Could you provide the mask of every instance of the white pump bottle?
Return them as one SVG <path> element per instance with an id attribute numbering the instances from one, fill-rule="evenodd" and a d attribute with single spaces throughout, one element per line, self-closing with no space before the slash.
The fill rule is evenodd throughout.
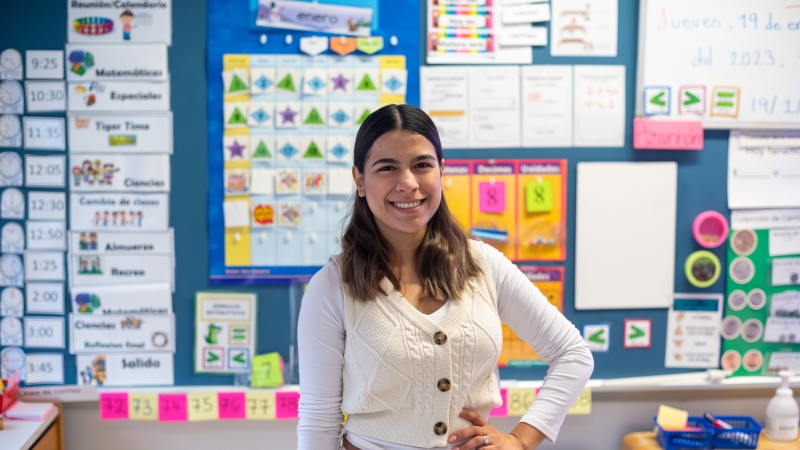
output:
<path id="1" fill-rule="evenodd" d="M 766 435 L 768 439 L 779 441 L 796 441 L 798 438 L 798 429 L 800 418 L 800 410 L 793 396 L 793 392 L 789 387 L 789 380 L 793 373 L 787 370 L 783 370 L 779 372 L 781 379 L 781 385 L 777 390 L 776 394 L 770 401 L 767 407 L 766 414 Z"/>

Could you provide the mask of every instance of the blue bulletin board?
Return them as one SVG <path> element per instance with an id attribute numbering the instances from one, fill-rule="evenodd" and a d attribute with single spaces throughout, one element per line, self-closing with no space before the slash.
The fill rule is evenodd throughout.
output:
<path id="1" fill-rule="evenodd" d="M 292 32 L 293 44 L 285 44 L 286 31 L 251 30 L 249 16 L 249 0 L 213 0 L 196 2 L 175 1 L 173 5 L 173 42 L 169 52 L 175 148 L 172 158 L 172 190 L 170 196 L 170 225 L 175 229 L 176 285 L 173 302 L 176 321 L 175 385 L 230 385 L 233 377 L 193 373 L 194 292 L 218 288 L 208 275 L 223 274 L 222 159 L 222 55 L 226 53 L 259 53 L 298 54 L 300 32 Z M 564 314 L 580 329 L 585 323 L 611 323 L 610 351 L 595 354 L 595 378 L 613 378 L 686 372 L 688 369 L 665 369 L 664 362 L 668 311 L 661 309 L 578 311 L 574 309 L 575 221 L 576 164 L 581 161 L 675 161 L 678 165 L 678 201 L 675 264 L 675 292 L 700 292 L 683 277 L 683 264 L 690 253 L 699 249 L 692 236 L 692 219 L 703 210 L 717 210 L 728 216 L 726 188 L 728 131 L 706 130 L 703 151 L 634 151 L 631 126 L 634 114 L 639 2 L 635 0 L 620 0 L 618 57 L 551 57 L 548 46 L 533 49 L 533 64 L 613 64 L 626 66 L 626 140 L 623 148 L 470 149 L 445 151 L 445 159 L 567 159 L 567 251 L 564 263 L 540 263 L 536 266 L 564 266 Z M 3 16 L 15 18 L 0 28 L 0 47 L 25 50 L 61 50 L 66 40 L 66 3 L 62 0 L 42 0 L 35 9 L 25 2 L 5 2 Z M 381 1 L 379 29 L 372 34 L 384 37 L 388 46 L 378 54 L 404 54 L 409 72 L 407 102 L 419 106 L 418 68 L 425 51 L 420 40 L 423 12 L 419 0 Z M 293 312 L 290 296 L 300 293 L 284 283 L 271 285 L 225 286 L 225 290 L 242 290 L 259 293 L 257 353 L 277 351 L 289 362 Z M 652 346 L 648 349 L 623 349 L 622 337 L 625 318 L 652 319 Z M 500 369 L 502 378 L 543 379 L 545 367 Z M 65 350 L 65 384 L 76 383 L 75 358 Z M 725 293 L 724 276 L 703 293 Z M 725 246 L 712 250 L 727 268 Z M 391 36 L 398 37 L 398 47 L 388 45 Z M 262 33 L 268 35 L 267 44 L 259 44 Z M 625 283 L 625 273 L 619 273 L 618 283 Z"/>

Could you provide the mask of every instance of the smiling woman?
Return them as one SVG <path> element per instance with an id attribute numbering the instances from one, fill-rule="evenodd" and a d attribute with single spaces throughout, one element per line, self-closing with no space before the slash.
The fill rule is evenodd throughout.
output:
<path id="1" fill-rule="evenodd" d="M 594 360 L 579 333 L 506 257 L 488 245 L 469 239 L 452 216 L 442 195 L 443 153 L 435 124 L 421 109 L 408 105 L 388 105 L 371 114 L 363 123 L 355 140 L 353 175 L 358 191 L 342 242 L 342 254 L 335 256 L 312 279 L 303 298 L 298 327 L 300 390 L 298 448 L 305 450 L 418 450 L 436 448 L 459 450 L 531 450 L 545 440 L 555 440 L 564 417 L 591 375 Z M 497 363 L 502 345 L 502 320 L 550 364 L 550 372 L 530 409 L 510 434 L 502 433 L 486 421 L 490 411 L 502 404 Z M 343 427 L 341 413 L 348 415 Z"/>

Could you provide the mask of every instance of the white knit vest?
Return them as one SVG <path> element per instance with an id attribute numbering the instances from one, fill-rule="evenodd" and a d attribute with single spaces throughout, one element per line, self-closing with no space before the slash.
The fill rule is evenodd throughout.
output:
<path id="1" fill-rule="evenodd" d="M 474 410 L 486 419 L 490 410 L 501 405 L 497 362 L 502 346 L 502 330 L 497 311 L 496 290 L 477 243 L 470 241 L 470 249 L 483 273 L 472 280 L 460 299 L 454 299 L 441 326 L 437 325 L 416 309 L 385 278 L 381 284 L 388 294 L 373 301 L 355 300 L 344 291 L 346 340 L 344 359 L 342 412 L 349 414 L 344 429 L 360 435 L 395 443 L 426 448 L 448 446 L 447 438 L 453 433 L 472 424 L 458 416 L 462 408 Z M 434 335 L 442 331 L 447 337 L 445 342 L 437 345 Z M 446 391 L 440 390 L 440 380 L 449 380 L 450 388 Z M 333 259 L 339 265 L 338 256 Z"/>

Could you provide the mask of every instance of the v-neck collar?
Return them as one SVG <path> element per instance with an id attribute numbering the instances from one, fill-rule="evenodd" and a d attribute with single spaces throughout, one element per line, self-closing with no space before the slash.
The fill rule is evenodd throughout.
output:
<path id="1" fill-rule="evenodd" d="M 455 329 L 463 320 L 465 295 L 462 294 L 461 299 L 452 299 L 449 309 L 440 325 L 432 321 L 429 316 L 419 311 L 406 300 L 404 296 L 399 293 L 388 279 L 384 278 L 381 284 L 384 289 L 388 293 L 386 297 L 390 303 L 396 307 L 403 316 L 410 320 L 430 335 L 441 330 L 448 332 Z M 463 292 L 465 293 L 470 289 L 468 288 Z"/>

